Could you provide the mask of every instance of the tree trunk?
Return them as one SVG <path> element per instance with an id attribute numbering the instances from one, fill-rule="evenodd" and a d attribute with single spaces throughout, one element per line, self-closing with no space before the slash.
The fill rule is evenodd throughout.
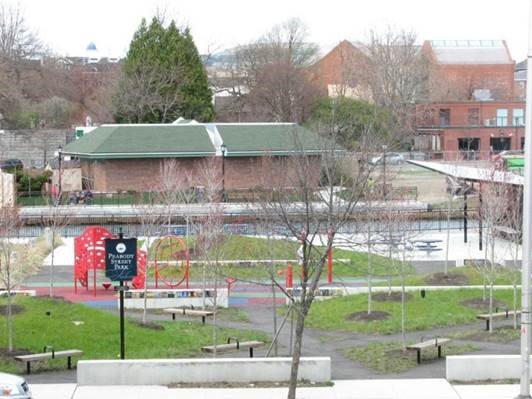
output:
<path id="1" fill-rule="evenodd" d="M 147 295 L 148 277 L 149 265 L 150 243 L 150 234 L 148 234 L 147 239 L 146 263 L 145 272 L 144 294 L 143 302 L 143 306 L 142 323 L 146 325 L 147 317 Z"/>
<path id="2" fill-rule="evenodd" d="M 517 329 L 517 286 L 515 282 L 514 281 L 513 288 L 513 313 L 514 311 L 513 320 L 514 318 L 513 324 L 513 328 L 516 329 Z"/>
<path id="3" fill-rule="evenodd" d="M 370 227 L 369 218 L 368 217 L 367 223 L 368 229 L 367 227 L 368 235 L 368 255 L 367 266 L 368 274 L 367 278 L 368 282 L 368 308 L 367 310 L 368 314 L 371 314 L 372 308 L 372 275 L 371 252 L 371 231 Z"/>
<path id="4" fill-rule="evenodd" d="M 449 196 L 448 208 L 447 221 L 447 226 L 446 243 L 445 264 L 445 275 L 448 275 L 448 271 L 449 267 L 448 268 L 449 258 L 450 234 L 450 222 L 451 210 L 452 198 L 453 197 Z"/>
<path id="5" fill-rule="evenodd" d="M 6 266 L 7 282 L 6 286 L 7 292 L 7 311 L 6 315 L 7 319 L 8 345 L 8 350 L 9 352 L 13 351 L 13 331 L 12 308 L 12 300 L 11 289 L 10 268 L 11 266 L 8 261 Z"/>
<path id="6" fill-rule="evenodd" d="M 299 312 L 297 312 L 297 318 L 295 332 L 295 339 L 293 348 L 290 377 L 288 394 L 287 399 L 296 399 L 296 391 L 298 379 L 298 372 L 300 360 L 302 349 L 303 335 L 305 319 L 305 309 L 309 305 L 301 303 L 301 308 Z"/>
<path id="7" fill-rule="evenodd" d="M 492 333 L 493 329 L 493 316 L 492 318 L 493 310 L 493 282 L 490 283 L 489 298 L 489 333 Z"/>
<path id="8" fill-rule="evenodd" d="M 403 259 L 401 263 L 401 332 L 403 351 L 406 351 L 406 345 L 407 347 L 406 341 L 405 320 L 406 316 L 405 297 L 405 285 L 404 266 L 406 258 L 406 249 L 403 245 Z"/>
<path id="9" fill-rule="evenodd" d="M 55 244 L 55 236 L 56 234 L 55 229 L 52 229 L 52 240 L 51 246 L 52 250 L 51 254 L 50 273 L 50 278 L 49 297 L 51 298 L 53 297 L 54 279 L 54 264 Z"/>

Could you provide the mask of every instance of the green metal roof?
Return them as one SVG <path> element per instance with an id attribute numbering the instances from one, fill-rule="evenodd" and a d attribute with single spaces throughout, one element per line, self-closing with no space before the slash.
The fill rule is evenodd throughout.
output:
<path id="1" fill-rule="evenodd" d="M 274 155 L 288 155 L 303 151 L 306 153 L 318 153 L 323 152 L 323 143 L 317 134 L 307 129 L 296 124 L 218 124 L 217 128 L 223 142 L 227 148 L 227 156 L 257 156 L 264 155 L 268 153 Z"/>
<path id="2" fill-rule="evenodd" d="M 134 125 L 103 125 L 66 146 L 63 153 L 85 159 L 107 159 L 204 157 L 216 154 L 220 155 L 220 144 L 226 144 L 226 157 L 277 155 L 289 155 L 303 151 L 308 154 L 318 154 L 324 151 L 324 140 L 315 133 L 296 124 L 284 123 L 200 124 L 194 123 L 180 123 L 169 125 L 144 124 Z"/>
<path id="3" fill-rule="evenodd" d="M 66 146 L 63 153 L 91 159 L 145 158 L 180 157 L 192 157 L 214 155 L 215 151 L 207 132 L 203 126 L 197 125 L 104 125 Z"/>

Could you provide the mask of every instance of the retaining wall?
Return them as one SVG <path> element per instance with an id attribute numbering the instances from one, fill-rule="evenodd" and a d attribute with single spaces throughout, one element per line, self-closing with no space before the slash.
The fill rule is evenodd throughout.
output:
<path id="1" fill-rule="evenodd" d="M 278 381 L 289 381 L 291 358 L 228 358 L 206 359 L 157 359 L 135 360 L 80 360 L 77 365 L 77 381 L 79 385 L 167 385 L 177 383 L 202 383 L 235 382 L 240 383 Z M 299 367 L 299 378 L 317 382 L 327 382 L 331 380 L 331 362 L 330 357 L 303 357 Z"/>
<path id="2" fill-rule="evenodd" d="M 463 356 L 446 356 L 446 378 L 450 381 L 476 381 L 491 380 L 514 379 L 520 378 L 521 371 L 520 368 L 521 355 L 467 355 Z"/>

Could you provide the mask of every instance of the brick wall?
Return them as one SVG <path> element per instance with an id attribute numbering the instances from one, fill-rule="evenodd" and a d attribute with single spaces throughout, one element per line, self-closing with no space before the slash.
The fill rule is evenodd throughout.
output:
<path id="1" fill-rule="evenodd" d="M 283 186 L 292 187 L 297 184 L 297 173 L 296 168 L 309 174 L 309 178 L 317 184 L 320 174 L 320 162 L 319 157 L 310 157 L 305 159 L 307 163 L 301 167 L 296 161 L 292 162 L 287 158 L 236 157 L 224 159 L 225 177 L 224 181 L 226 189 L 243 189 L 260 187 L 276 187 Z M 92 186 L 95 191 L 103 192 L 126 191 L 145 191 L 151 188 L 156 188 L 159 180 L 161 159 L 141 159 L 133 160 L 81 161 L 83 178 L 93 182 Z M 206 179 L 206 169 L 211 167 L 221 175 L 222 169 L 222 157 L 217 157 L 209 162 L 204 158 L 186 158 L 177 160 L 179 170 L 183 170 L 183 174 L 190 177 L 189 186 L 208 186 Z"/>

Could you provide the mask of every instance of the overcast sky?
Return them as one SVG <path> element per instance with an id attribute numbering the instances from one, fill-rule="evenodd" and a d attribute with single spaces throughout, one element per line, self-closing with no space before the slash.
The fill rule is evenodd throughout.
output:
<path id="1" fill-rule="evenodd" d="M 150 18 L 158 7 L 164 7 L 168 10 L 167 15 L 190 27 L 200 52 L 223 49 L 255 39 L 274 25 L 292 17 L 299 17 L 307 26 L 311 40 L 328 47 L 344 39 L 363 40 L 368 29 L 381 29 L 387 24 L 396 27 L 412 29 L 417 32 L 420 41 L 427 39 L 505 39 L 509 45 L 513 58 L 518 61 L 526 57 L 528 25 L 528 0 L 328 0 L 324 1 L 304 0 L 169 0 L 165 1 L 157 0 L 19 0 L 18 4 L 22 6 L 29 26 L 36 30 L 43 41 L 57 53 L 69 55 L 81 55 L 89 42 L 94 42 L 105 55 L 121 56 L 125 54 L 132 36 L 142 17 Z"/>

